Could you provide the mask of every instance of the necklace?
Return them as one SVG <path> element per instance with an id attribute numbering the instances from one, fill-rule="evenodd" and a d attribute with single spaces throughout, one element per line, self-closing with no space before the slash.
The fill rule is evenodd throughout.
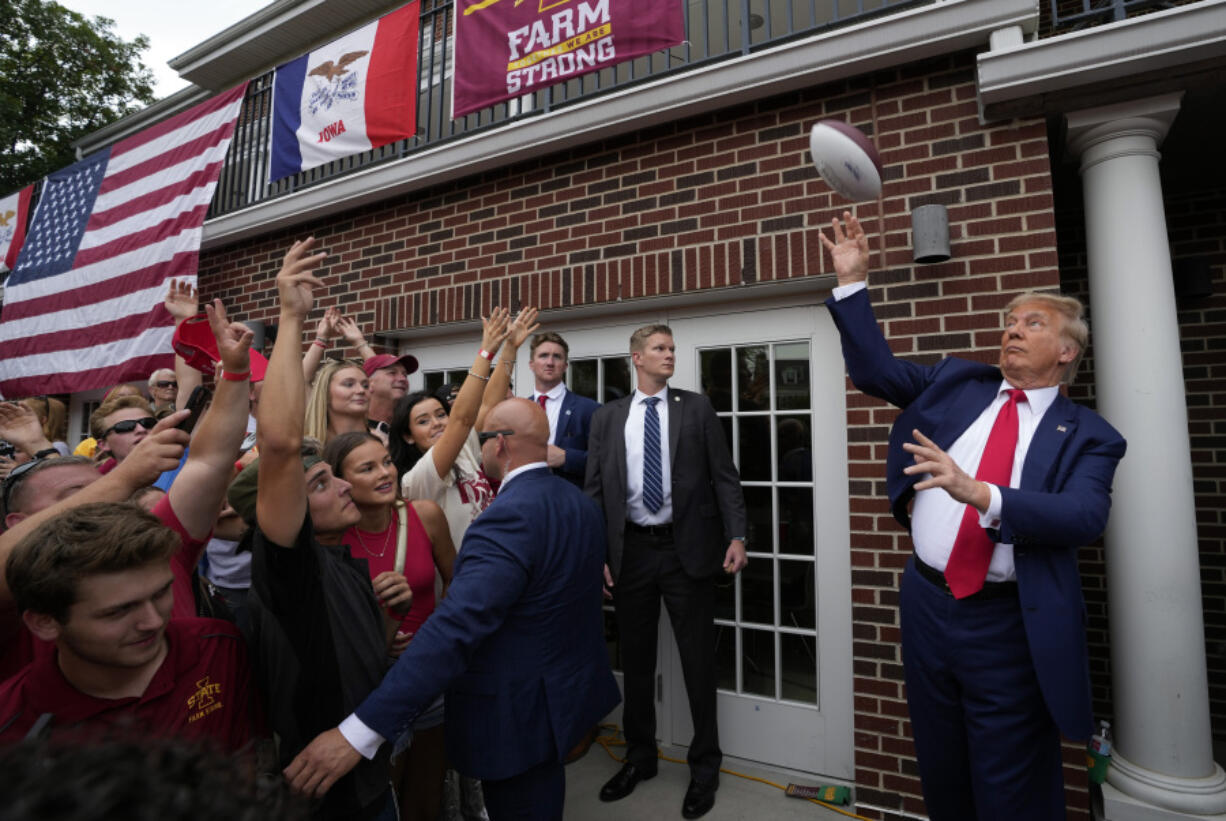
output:
<path id="1" fill-rule="evenodd" d="M 383 539 L 382 549 L 377 553 L 370 548 L 362 536 L 362 531 L 355 524 L 354 529 L 359 544 L 368 555 L 374 558 L 380 558 L 384 556 L 391 542 L 392 535 L 396 521 L 396 515 L 394 509 Z"/>

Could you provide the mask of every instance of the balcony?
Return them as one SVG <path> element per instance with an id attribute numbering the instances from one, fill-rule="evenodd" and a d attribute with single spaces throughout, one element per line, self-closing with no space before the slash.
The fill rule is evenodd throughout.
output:
<path id="1" fill-rule="evenodd" d="M 908 8 L 929 5 L 934 0 L 688 0 L 685 7 L 686 41 L 681 45 L 539 91 L 455 120 L 451 118 L 451 86 L 453 66 L 454 3 L 449 0 L 422 0 L 418 75 L 417 132 L 416 136 L 279 180 L 268 183 L 268 148 L 273 71 L 251 79 L 233 140 L 209 213 L 210 221 L 335 179 L 530 118 L 539 118 L 645 83 L 697 71 L 714 64 L 748 56 L 825 32 L 855 26 Z"/>

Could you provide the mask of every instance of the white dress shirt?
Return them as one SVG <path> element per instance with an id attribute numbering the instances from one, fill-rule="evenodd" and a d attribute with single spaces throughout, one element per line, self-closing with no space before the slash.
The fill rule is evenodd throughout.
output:
<path id="1" fill-rule="evenodd" d="M 924 563 L 943 572 L 948 562 L 966 507 L 939 487 L 916 492 L 911 512 L 912 540 L 917 554 Z M 972 477 L 976 473 L 997 415 L 1007 399 L 1006 391 L 1013 387 L 1003 379 L 995 399 L 946 451 L 963 471 Z M 1025 391 L 1027 401 L 1018 403 L 1019 437 L 1014 457 L 1009 487 L 1018 488 L 1023 466 L 1037 426 L 1059 392 L 1058 385 Z M 996 543 L 987 573 L 986 581 L 1010 581 L 1016 578 L 1012 544 Z M 978 518 L 984 528 L 999 528 L 1003 498 L 998 487 L 988 482 L 991 500 L 987 511 Z M 867 284 L 860 282 L 834 288 L 832 294 L 836 300 L 841 300 L 865 288 Z"/>
<path id="2" fill-rule="evenodd" d="M 549 435 L 548 444 L 555 444 L 562 403 L 568 390 L 564 382 L 560 383 L 544 394 L 546 398 L 545 409 L 549 426 Z M 532 401 L 538 401 L 542 393 L 534 392 Z"/>
<path id="3" fill-rule="evenodd" d="M 645 401 L 650 396 L 637 389 L 633 395 L 624 432 L 626 455 L 627 482 L 626 515 L 634 523 L 645 526 L 672 523 L 671 484 L 671 473 L 669 451 L 669 395 L 667 386 L 655 395 L 661 400 L 655 406 L 660 421 L 661 478 L 664 502 L 656 513 L 649 512 L 643 501 L 643 468 Z"/>

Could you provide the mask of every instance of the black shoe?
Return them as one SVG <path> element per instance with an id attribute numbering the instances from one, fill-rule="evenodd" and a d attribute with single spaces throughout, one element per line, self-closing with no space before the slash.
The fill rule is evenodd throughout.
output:
<path id="1" fill-rule="evenodd" d="M 682 805 L 682 814 L 684 818 L 689 819 L 699 818 L 711 810 L 715 802 L 715 794 L 719 784 L 717 775 L 713 778 L 705 781 L 691 780 Z"/>
<path id="2" fill-rule="evenodd" d="M 657 773 L 656 768 L 647 769 L 627 762 L 602 788 L 600 792 L 600 799 L 605 802 L 617 801 L 631 794 L 638 782 L 652 779 Z"/>

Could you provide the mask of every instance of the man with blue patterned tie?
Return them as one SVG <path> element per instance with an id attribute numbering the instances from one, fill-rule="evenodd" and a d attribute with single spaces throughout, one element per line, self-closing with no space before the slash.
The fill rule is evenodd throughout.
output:
<path id="1" fill-rule="evenodd" d="M 715 576 L 738 573 L 745 565 L 746 512 L 738 474 L 729 453 L 724 431 L 709 401 L 700 394 L 667 386 L 676 362 L 672 332 L 666 325 L 649 325 L 635 331 L 629 342 L 637 379 L 637 391 L 595 411 L 590 432 L 585 489 L 604 509 L 609 553 L 605 576 L 616 609 L 624 676 L 623 724 L 627 743 L 626 764 L 601 790 L 600 799 L 613 802 L 630 794 L 638 783 L 656 775 L 657 763 L 654 703 L 659 606 L 663 598 L 676 638 L 695 730 L 687 756 L 692 778 L 681 808 L 684 818 L 697 818 L 713 807 L 721 759 L 716 722 Z"/>

